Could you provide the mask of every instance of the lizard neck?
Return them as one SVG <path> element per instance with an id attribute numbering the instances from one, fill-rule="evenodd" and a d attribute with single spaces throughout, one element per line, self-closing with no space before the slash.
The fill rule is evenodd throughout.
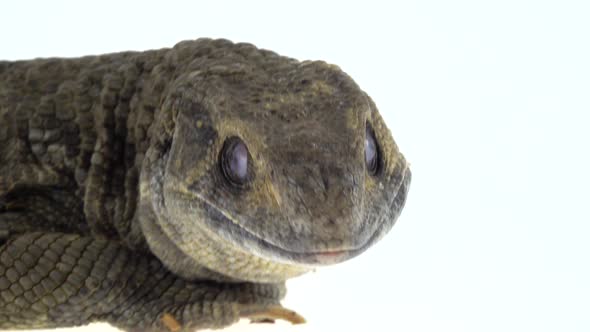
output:
<path id="1" fill-rule="evenodd" d="M 140 242 L 140 234 L 133 231 L 132 222 L 138 199 L 138 180 L 144 157 L 150 143 L 149 133 L 160 108 L 160 104 L 166 85 L 173 77 L 175 67 L 165 59 L 168 49 L 141 53 L 132 52 L 71 59 L 39 59 L 30 61 L 0 62 L 0 123 L 0 156 L 20 161 L 15 167 L 32 168 L 38 176 L 35 180 L 22 176 L 27 172 L 4 172 L 6 182 L 12 187 L 58 188 L 69 192 L 80 200 L 85 221 L 92 234 L 114 239 L 119 238 L 128 242 Z"/>

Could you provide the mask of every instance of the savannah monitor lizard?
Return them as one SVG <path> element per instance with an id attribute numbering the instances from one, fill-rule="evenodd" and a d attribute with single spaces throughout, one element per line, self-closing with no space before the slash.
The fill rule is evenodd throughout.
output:
<path id="1" fill-rule="evenodd" d="M 403 207 L 412 174 L 371 98 L 336 66 L 320 61 L 299 61 L 244 43 L 232 43 L 226 40 L 199 39 L 179 43 L 172 48 L 139 52 L 128 52 L 68 59 L 58 58 L 0 62 L 0 329 L 63 328 L 102 320 L 127 331 L 188 330 L 225 327 L 244 317 L 258 322 L 283 318 L 294 323 L 304 321 L 299 315 L 279 305 L 285 294 L 285 281 L 319 266 L 341 262 L 361 253 L 389 232 Z"/>

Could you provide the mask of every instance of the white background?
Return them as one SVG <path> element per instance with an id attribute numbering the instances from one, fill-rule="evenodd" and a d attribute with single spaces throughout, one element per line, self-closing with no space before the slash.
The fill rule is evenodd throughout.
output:
<path id="1" fill-rule="evenodd" d="M 169 47 L 181 40 L 202 37 L 222 37 L 237 41 L 245 41 L 300 59 L 324 59 L 342 67 L 374 98 L 403 152 L 412 163 L 413 181 L 406 209 L 389 236 L 358 259 L 290 281 L 285 305 L 302 313 L 310 322 L 304 326 L 239 324 L 228 331 L 556 331 L 590 331 L 590 211 L 589 199 L 590 177 L 590 4 L 584 1 L 495 1 L 452 1 L 314 2 L 310 1 L 228 2 L 107 2 L 14 2 L 2 4 L 0 26 L 0 59 L 23 59 L 42 56 L 74 56 L 119 51 Z M 106 330 L 106 325 L 95 325 L 78 331 Z"/>

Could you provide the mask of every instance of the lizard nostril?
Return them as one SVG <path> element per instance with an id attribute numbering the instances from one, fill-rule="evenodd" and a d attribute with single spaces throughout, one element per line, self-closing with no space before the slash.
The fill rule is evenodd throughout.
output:
<path id="1" fill-rule="evenodd" d="M 329 176 L 323 173 L 322 172 L 322 177 L 321 175 L 323 185 L 324 187 L 324 191 L 328 191 L 330 183 L 329 180 Z"/>
<path id="2" fill-rule="evenodd" d="M 334 219 L 328 218 L 325 223 L 326 226 L 332 227 L 336 225 L 336 221 Z"/>

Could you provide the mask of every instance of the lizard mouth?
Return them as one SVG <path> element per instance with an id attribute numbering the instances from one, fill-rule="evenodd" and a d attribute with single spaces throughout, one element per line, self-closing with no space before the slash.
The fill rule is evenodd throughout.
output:
<path id="1" fill-rule="evenodd" d="M 204 220 L 209 229 L 219 229 L 219 223 L 223 223 L 226 230 L 217 234 L 249 252 L 269 260 L 289 264 L 313 266 L 333 264 L 347 260 L 361 254 L 384 235 L 389 228 L 391 228 L 402 211 L 411 180 L 411 172 L 408 167 L 400 175 L 400 180 L 393 198 L 388 207 L 389 213 L 379 220 L 373 232 L 363 244 L 354 248 L 302 252 L 287 249 L 257 235 L 241 225 L 221 209 L 199 196 L 200 203 L 210 217 Z"/>

